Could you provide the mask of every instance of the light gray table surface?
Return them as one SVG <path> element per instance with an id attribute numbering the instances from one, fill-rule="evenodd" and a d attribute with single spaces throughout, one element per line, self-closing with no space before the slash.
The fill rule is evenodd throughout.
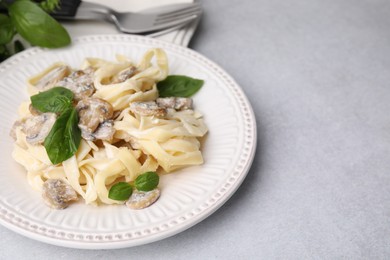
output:
<path id="1" fill-rule="evenodd" d="M 248 96 L 256 115 L 258 135 L 257 151 L 250 172 L 241 187 L 225 205 L 205 220 L 180 234 L 148 245 L 118 250 L 80 250 L 58 247 L 35 241 L 0 227 L 0 259 L 390 259 L 390 43 L 390 0 L 305 0 L 297 1 L 275 0 L 212 0 L 203 2 L 205 14 L 190 47 L 218 63 L 233 76 Z"/>

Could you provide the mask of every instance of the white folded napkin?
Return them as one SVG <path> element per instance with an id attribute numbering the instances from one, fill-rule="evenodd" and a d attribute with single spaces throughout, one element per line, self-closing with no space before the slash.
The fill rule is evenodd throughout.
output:
<path id="1" fill-rule="evenodd" d="M 90 2 L 108 6 L 116 11 L 125 12 L 137 12 L 145 9 L 157 7 L 165 5 L 184 3 L 190 3 L 195 0 L 158 0 L 160 1 L 152 0 L 113 0 L 109 1 L 103 0 L 86 0 L 86 2 Z M 62 22 L 72 37 L 95 34 L 109 34 L 120 33 L 113 24 L 103 21 L 84 21 L 80 22 Z M 179 29 L 167 33 L 163 35 L 151 36 L 160 39 L 184 46 L 188 46 L 190 40 L 200 20 L 198 19 Z"/>

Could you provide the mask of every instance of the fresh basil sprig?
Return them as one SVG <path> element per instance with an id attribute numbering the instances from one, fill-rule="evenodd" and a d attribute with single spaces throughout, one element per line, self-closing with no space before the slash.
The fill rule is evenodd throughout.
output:
<path id="1" fill-rule="evenodd" d="M 20 42 L 14 45 L 13 51 L 10 44 L 16 33 L 19 33 L 22 37 L 33 45 L 50 48 L 62 47 L 70 44 L 71 39 L 66 29 L 48 14 L 44 11 L 50 12 L 57 8 L 60 0 L 39 0 L 35 2 L 28 0 L 6 1 L 0 0 L 0 7 L 2 12 L 5 10 L 4 14 L 0 14 L 0 62 L 6 59 L 23 48 Z"/>
<path id="2" fill-rule="evenodd" d="M 110 188 L 108 196 L 110 199 L 122 201 L 127 200 L 131 195 L 133 190 L 131 185 L 128 183 L 124 182 L 121 182 L 117 183 Z"/>
<path id="3" fill-rule="evenodd" d="M 44 113 L 46 112 L 61 113 L 71 108 L 72 108 L 72 104 L 74 95 L 72 91 L 66 88 L 62 87 L 54 87 L 48 90 L 32 96 L 30 97 L 32 106 L 39 111 Z"/>
<path id="4" fill-rule="evenodd" d="M 34 45 L 51 48 L 56 48 L 65 46 L 70 44 L 71 40 L 69 35 L 63 26 L 61 25 L 53 18 L 44 11 L 35 3 L 28 1 L 17 1 L 9 6 L 9 14 L 14 25 L 18 33 L 29 42 Z"/>
<path id="5" fill-rule="evenodd" d="M 155 172 L 147 172 L 138 176 L 135 181 L 135 187 L 140 191 L 150 191 L 154 189 L 158 186 L 159 181 L 159 177 L 157 173 Z"/>
<path id="6" fill-rule="evenodd" d="M 157 87 L 159 92 L 159 97 L 189 97 L 195 94 L 201 88 L 205 81 L 199 79 L 195 79 L 187 76 L 179 75 L 170 75 L 165 79 L 157 83 Z"/>
<path id="7" fill-rule="evenodd" d="M 150 191 L 158 187 L 159 181 L 159 177 L 157 173 L 155 172 L 145 172 L 137 177 L 134 183 L 135 187 L 138 191 Z M 108 196 L 110 199 L 122 201 L 129 199 L 133 191 L 133 188 L 131 184 L 124 182 L 119 182 L 110 188 Z"/>
<path id="8" fill-rule="evenodd" d="M 77 110 L 72 106 L 74 93 L 71 91 L 63 87 L 55 87 L 35 95 L 31 96 L 31 103 L 33 107 L 43 113 L 48 112 L 58 113 L 60 116 L 56 120 L 52 128 L 44 142 L 44 146 L 50 160 L 54 164 L 58 164 L 72 157 L 77 151 L 81 141 L 81 132 L 78 126 L 79 120 Z"/>
<path id="9" fill-rule="evenodd" d="M 0 14 L 0 45 L 4 45 L 11 41 L 15 33 L 15 30 L 12 23 L 11 19 L 7 16 L 3 14 Z"/>
<path id="10" fill-rule="evenodd" d="M 57 119 L 48 135 L 45 139 L 44 144 L 46 151 L 50 160 L 53 164 L 57 164 L 62 162 L 68 159 L 74 155 L 77 151 L 81 140 L 81 132 L 78 126 L 79 119 L 76 109 L 72 107 L 61 114 Z"/>
<path id="11" fill-rule="evenodd" d="M 58 0 L 47 0 L 43 1 L 39 1 L 39 6 L 45 11 L 49 13 L 53 11 L 59 7 L 60 5 L 60 1 Z"/>
<path id="12" fill-rule="evenodd" d="M 8 49 L 5 45 L 0 45 L 0 62 L 6 59 L 11 55 Z"/>

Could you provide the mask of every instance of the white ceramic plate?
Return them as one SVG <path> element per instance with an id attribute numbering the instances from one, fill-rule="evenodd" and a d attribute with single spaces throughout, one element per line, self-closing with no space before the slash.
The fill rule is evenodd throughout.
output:
<path id="1" fill-rule="evenodd" d="M 243 181 L 253 160 L 256 144 L 256 124 L 252 109 L 242 90 L 227 73 L 214 63 L 194 51 L 169 43 L 144 37 L 120 35 L 86 36 L 75 40 L 71 47 L 57 50 L 43 50 L 39 48 L 32 48 L 17 55 L 0 65 L 0 107 L 1 129 L 0 192 L 0 223 L 9 228 L 30 238 L 60 246 L 91 249 L 104 249 L 128 247 L 149 243 L 178 233 L 194 225 L 207 217 L 227 201 Z M 21 102 L 28 99 L 25 82 L 28 77 L 42 70 L 56 61 L 63 61 L 77 68 L 85 57 L 97 57 L 111 60 L 115 60 L 115 54 L 123 54 L 138 61 L 146 50 L 154 47 L 164 48 L 168 55 L 171 74 L 182 74 L 206 80 L 204 85 L 194 98 L 196 109 L 203 113 L 209 132 L 202 149 L 205 160 L 204 165 L 186 168 L 175 173 L 163 176 L 160 181 L 162 194 L 159 200 L 149 208 L 137 211 L 130 210 L 123 206 L 106 206 L 96 207 L 84 205 L 83 203 L 73 204 L 65 210 L 51 210 L 44 205 L 39 194 L 28 185 L 24 169 L 10 158 L 14 141 L 9 137 L 10 129 L 17 116 L 17 108 Z"/>

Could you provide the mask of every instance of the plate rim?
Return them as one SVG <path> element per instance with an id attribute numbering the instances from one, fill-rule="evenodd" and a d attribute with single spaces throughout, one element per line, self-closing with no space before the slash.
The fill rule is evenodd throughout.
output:
<path id="1" fill-rule="evenodd" d="M 131 236 L 127 239 L 115 240 L 112 235 L 108 236 L 100 235 L 90 238 L 85 236 L 81 236 L 77 233 L 57 231 L 23 221 L 21 218 L 9 211 L 0 203 L 0 224 L 13 231 L 29 238 L 50 244 L 71 248 L 88 249 L 111 249 L 124 248 L 146 244 L 154 242 L 177 234 L 199 223 L 219 209 L 238 189 L 247 175 L 254 159 L 257 143 L 257 133 L 256 120 L 253 109 L 243 90 L 229 74 L 217 64 L 201 54 L 188 48 L 161 40 L 141 36 L 131 35 L 103 35 L 92 35 L 75 37 L 71 46 L 65 48 L 73 48 L 78 45 L 105 41 L 112 42 L 119 41 L 125 43 L 138 43 L 150 45 L 157 45 L 174 51 L 179 54 L 193 57 L 211 67 L 216 74 L 237 94 L 236 98 L 240 108 L 240 112 L 245 111 L 244 116 L 244 136 L 243 140 L 245 148 L 239 159 L 245 162 L 237 169 L 238 165 L 234 165 L 234 172 L 235 178 L 231 187 L 223 192 L 217 192 L 218 196 L 210 203 L 205 202 L 205 207 L 197 215 L 190 218 L 190 221 L 176 221 L 164 230 L 153 233 L 147 235 Z M 44 53 L 47 49 L 37 47 L 33 47 L 17 54 L 0 64 L 0 74 L 14 65 L 29 57 L 40 53 Z"/>

